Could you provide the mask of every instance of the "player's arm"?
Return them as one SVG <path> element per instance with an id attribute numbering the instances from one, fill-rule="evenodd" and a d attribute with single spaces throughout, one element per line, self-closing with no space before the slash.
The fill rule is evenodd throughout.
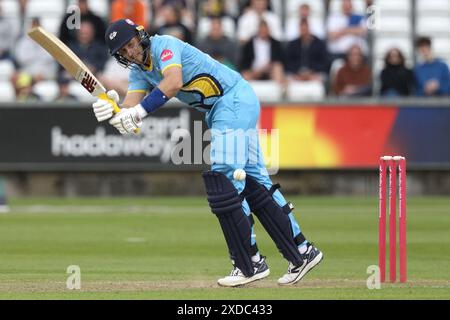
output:
<path id="1" fill-rule="evenodd" d="M 137 91 L 132 91 L 128 92 L 124 99 L 123 104 L 122 102 L 122 107 L 129 108 L 133 107 L 140 103 L 144 98 L 147 93 L 146 91 L 142 90 L 135 90 Z"/>
<path id="2" fill-rule="evenodd" d="M 161 91 L 169 98 L 175 97 L 178 92 L 183 86 L 182 74 L 182 70 L 181 66 L 177 65 L 173 65 L 166 68 L 163 72 L 163 79 L 158 86 Z"/>

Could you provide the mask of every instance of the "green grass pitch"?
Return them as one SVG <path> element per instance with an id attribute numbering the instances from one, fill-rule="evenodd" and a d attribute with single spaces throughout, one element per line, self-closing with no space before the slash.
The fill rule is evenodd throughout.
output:
<path id="1" fill-rule="evenodd" d="M 368 266 L 378 264 L 378 211 L 376 198 L 348 198 L 306 197 L 288 198 L 296 205 L 295 214 L 305 235 L 324 252 L 324 261 L 296 285 L 291 287 L 278 287 L 275 280 L 286 271 L 287 265 L 261 226 L 256 222 L 257 241 L 262 254 L 266 255 L 271 271 L 269 278 L 241 288 L 221 288 L 216 283 L 216 279 L 229 273 L 231 269 L 223 236 L 216 218 L 211 214 L 205 198 L 151 198 L 146 199 L 121 198 L 107 199 L 14 199 L 10 201 L 11 212 L 0 214 L 0 299 L 450 299 L 450 198 L 410 198 L 407 203 L 408 284 L 383 284 L 380 290 L 369 290 L 366 285 Z M 78 265 L 81 270 L 81 290 L 66 289 L 67 269 L 71 265 Z"/>

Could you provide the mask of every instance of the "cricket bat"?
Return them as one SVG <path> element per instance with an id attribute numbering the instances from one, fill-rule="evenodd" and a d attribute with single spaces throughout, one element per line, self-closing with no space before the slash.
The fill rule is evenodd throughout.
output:
<path id="1" fill-rule="evenodd" d="M 41 27 L 35 27 L 28 32 L 28 36 L 32 39 L 48 52 L 58 63 L 62 65 L 67 72 L 71 75 L 93 96 L 111 103 L 114 109 L 114 113 L 120 112 L 119 106 L 111 99 L 106 95 L 106 89 L 83 62 L 75 55 L 71 49 L 66 46 L 63 42 L 54 35 Z M 135 133 L 140 132 L 137 129 Z"/>

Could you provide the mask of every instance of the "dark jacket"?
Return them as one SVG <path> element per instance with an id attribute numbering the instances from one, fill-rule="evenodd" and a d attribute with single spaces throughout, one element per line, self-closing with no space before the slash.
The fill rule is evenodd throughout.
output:
<path id="1" fill-rule="evenodd" d="M 412 70 L 400 65 L 398 66 L 391 65 L 387 65 L 381 72 L 381 96 L 389 93 L 394 90 L 398 95 L 403 96 L 407 96 L 413 94 L 414 80 L 414 76 Z"/>
<path id="2" fill-rule="evenodd" d="M 320 72 L 327 73 L 328 69 L 329 59 L 325 42 L 312 35 L 313 39 L 308 47 L 305 47 L 302 51 L 302 39 L 300 38 L 289 42 L 286 49 L 285 64 L 286 71 L 290 73 L 298 73 L 302 68 L 306 68 L 315 72 Z"/>
<path id="3" fill-rule="evenodd" d="M 246 70 L 251 69 L 253 62 L 255 58 L 254 45 L 254 41 L 255 37 L 254 37 L 246 43 L 244 45 L 242 48 L 240 70 Z M 271 45 L 271 62 L 283 62 L 283 53 L 281 44 L 282 43 L 272 38 L 270 39 Z"/>
<path id="4" fill-rule="evenodd" d="M 101 43 L 105 43 L 104 39 L 106 30 L 106 24 L 103 19 L 96 15 L 90 11 L 85 14 L 81 14 L 81 21 L 88 21 L 92 23 L 94 27 L 95 33 L 95 39 Z M 67 46 L 71 42 L 76 40 L 76 35 L 77 29 L 69 30 L 67 26 L 67 21 L 74 21 L 71 17 L 74 13 L 70 13 L 65 15 L 60 26 L 59 33 L 59 37 Z"/>

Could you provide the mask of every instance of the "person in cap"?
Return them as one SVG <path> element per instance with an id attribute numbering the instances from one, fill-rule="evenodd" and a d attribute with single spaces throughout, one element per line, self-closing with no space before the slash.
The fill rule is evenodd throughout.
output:
<path id="1" fill-rule="evenodd" d="M 110 53 L 120 65 L 130 69 L 128 91 L 121 105 L 121 111 L 115 115 L 111 103 L 100 99 L 92 105 L 98 121 L 108 120 L 122 134 L 132 134 L 143 125 L 143 119 L 163 106 L 169 99 L 174 97 L 204 113 L 206 123 L 211 130 L 211 143 L 210 150 L 211 170 L 202 173 L 208 201 L 212 211 L 217 217 L 224 235 L 233 267 L 231 274 L 218 280 L 218 285 L 230 287 L 239 286 L 268 277 L 270 272 L 264 256 L 260 254 L 255 238 L 253 213 L 271 237 L 281 254 L 288 262 L 288 272 L 277 281 L 281 285 L 294 284 L 322 260 L 323 254 L 305 238 L 292 212 L 293 207 L 278 190 L 280 186 L 272 183 L 262 155 L 256 128 L 260 111 L 260 104 L 250 84 L 237 73 L 189 44 L 169 35 L 157 35 L 150 37 L 141 26 L 137 26 L 129 19 L 115 21 L 107 30 L 105 37 Z M 108 96 L 118 103 L 120 99 L 116 91 L 108 91 Z"/>

